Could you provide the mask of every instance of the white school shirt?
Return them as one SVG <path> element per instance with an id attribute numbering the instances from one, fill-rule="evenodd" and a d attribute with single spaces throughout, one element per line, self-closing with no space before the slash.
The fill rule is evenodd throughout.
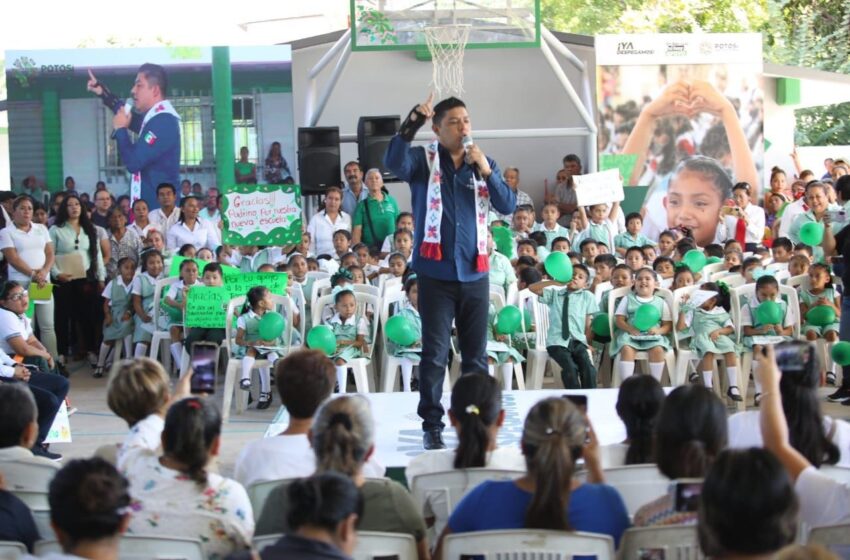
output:
<path id="1" fill-rule="evenodd" d="M 780 223 L 777 233 L 777 237 L 788 237 L 790 232 L 791 227 L 797 216 L 805 214 L 806 210 L 804 197 L 799 199 L 790 203 L 786 206 L 780 218 L 779 217 Z"/>
<path id="2" fill-rule="evenodd" d="M 167 217 L 161 208 L 150 211 L 148 218 L 151 223 L 157 224 L 160 231 L 166 232 L 179 220 L 180 214 L 180 209 L 175 206 L 170 215 Z"/>
<path id="3" fill-rule="evenodd" d="M 46 227 L 41 224 L 32 223 L 29 231 L 24 231 L 12 223 L 0 231 L 0 250 L 13 248 L 17 251 L 18 257 L 24 261 L 29 267 L 35 270 L 42 268 L 46 261 L 45 251 L 47 244 L 52 244 L 52 240 Z M 9 265 L 8 270 L 8 280 L 20 283 L 26 287 L 30 282 L 30 277 Z"/>
<path id="4" fill-rule="evenodd" d="M 150 230 L 154 229 L 158 231 L 163 232 L 162 226 L 158 223 L 153 222 L 149 219 L 148 224 L 143 228 L 139 227 L 135 222 L 131 224 L 127 225 L 127 229 L 135 232 L 140 239 L 145 239 Z"/>
<path id="5" fill-rule="evenodd" d="M 356 314 L 343 321 L 338 313 L 336 313 L 326 322 L 329 324 L 340 324 L 344 326 L 355 324 L 356 320 L 357 330 L 357 335 L 367 337 L 370 335 L 368 322 L 366 321 L 365 317 L 360 317 L 358 318 Z"/>
<path id="6" fill-rule="evenodd" d="M 315 453 L 306 434 L 297 435 L 278 435 L 264 438 L 250 442 L 244 446 L 237 457 L 234 469 L 234 479 L 247 488 L 254 484 L 265 481 L 308 477 L 315 473 L 316 465 Z M 368 478 L 382 478 L 387 470 L 371 457 L 363 466 L 363 475 Z"/>
<path id="7" fill-rule="evenodd" d="M 795 483 L 795 490 L 798 496 L 800 505 L 800 520 L 809 527 L 814 527 L 846 523 L 850 520 L 850 484 L 839 482 L 818 471 L 814 466 L 810 466 L 800 473 Z"/>
<path id="8" fill-rule="evenodd" d="M 11 356 L 15 353 L 8 341 L 16 337 L 22 337 L 24 341 L 28 340 L 33 334 L 32 326 L 29 318 L 24 315 L 19 316 L 12 312 L 6 309 L 0 308 L 0 350 Z"/>
<path id="9" fill-rule="evenodd" d="M 167 292 L 166 297 L 173 299 L 171 300 L 177 301 L 177 297 L 182 291 L 185 285 L 182 280 L 179 280 L 170 286 Z M 204 286 L 203 282 L 197 279 L 193 286 Z"/>
<path id="10" fill-rule="evenodd" d="M 628 297 L 623 297 L 616 308 L 615 315 L 628 316 Z M 661 316 L 661 322 L 672 321 L 672 314 L 665 300 L 663 303 L 663 310 Z M 655 297 L 645 298 L 635 295 L 635 298 L 641 303 L 651 303 Z"/>
<path id="11" fill-rule="evenodd" d="M 164 277 L 164 274 L 159 277 L 155 277 L 151 276 L 148 272 L 143 272 L 135 276 L 132 284 L 131 293 L 133 295 L 137 295 L 142 296 L 142 291 L 141 276 L 146 276 L 150 283 L 155 286 L 156 282 Z"/>
<path id="12" fill-rule="evenodd" d="M 125 291 L 128 295 L 131 294 L 132 287 L 135 279 L 131 280 L 129 284 L 124 284 L 122 277 L 119 275 L 107 283 L 101 295 L 105 300 L 112 300 L 111 296 L 112 292 L 113 284 L 117 282 Z"/>
<path id="13" fill-rule="evenodd" d="M 14 367 L 18 363 L 4 351 L 0 349 L 0 377 L 5 378 L 10 378 L 14 377 Z M 8 459 L 3 457 L 3 452 L 9 448 L 2 448 L 0 451 L 0 461 Z"/>
<path id="14" fill-rule="evenodd" d="M 760 244 L 764 237 L 766 219 L 764 209 L 751 203 L 743 210 L 749 220 L 746 226 L 745 242 Z M 728 240 L 734 240 L 737 226 L 738 218 L 734 216 L 726 215 L 722 223 L 723 228 L 718 228 L 715 239 L 721 243 Z"/>
<path id="15" fill-rule="evenodd" d="M 192 244 L 197 250 L 205 247 L 213 251 L 221 244 L 219 238 L 217 229 L 208 222 L 200 219 L 196 220 L 194 229 L 190 229 L 185 222 L 178 222 L 169 228 L 166 237 L 166 244 L 167 248 L 173 251 L 179 250 L 184 244 Z"/>

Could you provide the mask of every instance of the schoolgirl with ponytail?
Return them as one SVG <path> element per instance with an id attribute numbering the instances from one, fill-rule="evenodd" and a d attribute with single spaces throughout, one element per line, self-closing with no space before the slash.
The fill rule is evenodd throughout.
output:
<path id="1" fill-rule="evenodd" d="M 162 437 L 162 453 L 140 448 L 128 452 L 123 462 L 124 473 L 130 482 L 130 494 L 134 497 L 133 514 L 129 529 L 130 533 L 154 535 L 177 535 L 200 540 L 207 556 L 211 558 L 222 558 L 249 547 L 254 531 L 254 522 L 251 505 L 245 489 L 237 482 L 208 471 L 208 466 L 218 454 L 221 441 L 221 416 L 215 404 L 198 397 L 188 397 L 173 403 L 166 414 Z"/>
<path id="2" fill-rule="evenodd" d="M 629 525 L 628 513 L 618 492 L 612 487 L 598 483 L 580 483 L 573 479 L 576 461 L 583 457 L 590 473 L 589 480 L 600 480 L 601 470 L 598 457 L 598 442 L 586 419 L 569 400 L 561 398 L 548 398 L 537 403 L 529 412 L 524 424 L 521 445 L 527 468 L 527 474 L 516 480 L 487 481 L 478 486 L 466 495 L 452 513 L 438 543 L 435 558 L 441 558 L 442 539 L 448 534 L 478 531 L 527 528 L 569 531 L 584 531 L 610 535 L 616 544 Z"/>

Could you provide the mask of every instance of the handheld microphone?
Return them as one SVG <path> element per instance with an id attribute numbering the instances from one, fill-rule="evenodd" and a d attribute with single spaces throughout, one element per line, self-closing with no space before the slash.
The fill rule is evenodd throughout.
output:
<path id="1" fill-rule="evenodd" d="M 469 148 L 473 145 L 473 141 L 470 135 L 465 135 L 462 139 L 462 144 L 467 155 L 468 155 Z M 471 167 L 472 166 L 474 174 L 476 178 L 480 176 L 478 164 L 476 163 L 470 162 Z"/>
<path id="2" fill-rule="evenodd" d="M 123 108 L 126 115 L 130 115 L 133 107 L 134 103 L 132 98 L 127 98 L 126 100 Z"/>

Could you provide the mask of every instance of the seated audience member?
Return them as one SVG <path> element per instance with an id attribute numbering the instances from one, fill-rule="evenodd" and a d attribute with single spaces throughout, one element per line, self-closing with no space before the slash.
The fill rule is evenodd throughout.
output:
<path id="1" fill-rule="evenodd" d="M 128 534 L 175 536 L 200 540 L 208 558 L 220 558 L 249 547 L 254 530 L 252 509 L 244 488 L 234 481 L 209 472 L 207 466 L 218 454 L 221 443 L 221 417 L 215 404 L 196 397 L 189 397 L 173 403 L 166 414 L 162 437 L 162 454 L 142 447 L 125 450 L 124 458 L 124 473 L 130 482 L 134 505 Z"/>
<path id="2" fill-rule="evenodd" d="M 783 408 L 780 384 L 780 372 L 775 360 L 774 347 L 768 344 L 763 354 L 759 353 L 754 356 L 759 362 L 759 370 L 764 391 L 761 404 L 760 421 L 764 447 L 775 455 L 791 477 L 800 503 L 800 521 L 811 527 L 837 524 L 850 522 L 850 484 L 835 480 L 824 474 L 791 444 L 787 422 Z"/>
<path id="3" fill-rule="evenodd" d="M 467 494 L 453 512 L 437 546 L 435 558 L 441 558 L 442 541 L 449 534 L 491 530 L 525 529 L 539 529 L 601 533 L 613 537 L 616 546 L 629 524 L 628 514 L 622 499 L 615 489 L 604 484 L 588 483 L 577 483 L 573 478 L 576 461 L 582 456 L 590 473 L 589 480 L 600 481 L 602 474 L 598 456 L 598 444 L 596 437 L 585 418 L 571 402 L 562 398 L 547 398 L 534 405 L 525 420 L 521 442 L 522 451 L 525 457 L 528 474 L 516 480 L 484 482 Z"/>
<path id="4" fill-rule="evenodd" d="M 655 461 L 661 474 L 672 480 L 683 478 L 703 478 L 717 455 L 727 444 L 726 410 L 723 403 L 710 389 L 695 385 L 686 385 L 673 390 L 665 399 L 656 422 L 655 435 Z M 675 488 L 672 484 L 670 492 L 641 507 L 634 516 L 635 526 L 646 526 L 696 523 L 696 512 L 677 512 L 675 506 Z"/>
<path id="5" fill-rule="evenodd" d="M 622 443 L 604 446 L 600 448 L 603 468 L 608 468 L 629 465 L 652 463 L 654 461 L 653 450 L 654 433 L 657 420 L 665 395 L 660 383 L 651 376 L 641 375 L 627 378 L 620 387 L 616 405 L 616 410 L 626 429 L 627 439 Z"/>
<path id="6" fill-rule="evenodd" d="M 33 552 L 33 547 L 41 538 L 30 508 L 18 497 L 7 489 L 7 484 L 2 472 L 2 464 L 0 464 L 0 541 L 9 541 L 23 544 L 29 552 Z"/>
<path id="7" fill-rule="evenodd" d="M 36 436 L 30 446 L 33 454 L 46 459 L 55 460 L 61 459 L 61 455 L 49 451 L 43 441 L 47 436 L 56 415 L 69 390 L 69 384 L 67 379 L 58 375 L 46 373 L 38 370 L 28 368 L 18 363 L 7 354 L 0 349 L 0 389 L 6 391 L 5 396 L 0 400 L 3 410 L 10 410 L 14 405 L 3 402 L 13 403 L 16 394 L 10 392 L 12 387 L 25 384 L 36 405 L 37 427 Z"/>
<path id="8" fill-rule="evenodd" d="M 773 558 L 775 553 L 785 546 L 793 543 L 797 532 L 798 501 L 794 493 L 791 481 L 776 458 L 766 451 L 757 449 L 735 451 L 729 450 L 721 452 L 705 476 L 700 500 L 697 531 L 700 547 L 704 556 L 718 559 Z"/>
<path id="9" fill-rule="evenodd" d="M 127 530 L 132 515 L 131 500 L 128 482 L 112 465 L 100 458 L 73 460 L 58 472 L 50 484 L 48 497 L 51 523 L 64 554 L 50 554 L 41 557 L 55 560 L 70 559 L 110 560 L 119 558 L 119 539 Z"/>
<path id="10" fill-rule="evenodd" d="M 378 531 L 411 534 L 417 542 L 419 560 L 426 560 L 429 556 L 423 520 L 412 498 L 402 485 L 389 479 L 367 479 L 363 472 L 364 463 L 374 453 L 374 422 L 368 399 L 358 395 L 338 397 L 328 401 L 317 412 L 311 433 L 311 443 L 316 455 L 316 470 L 319 474 L 331 471 L 336 471 L 350 477 L 363 494 L 364 507 L 359 529 L 366 531 Z M 259 518 L 256 531 L 258 535 L 291 532 L 287 517 L 294 506 L 288 499 L 288 484 L 284 483 L 271 491 Z"/>
<path id="11" fill-rule="evenodd" d="M 463 469 L 483 467 L 516 471 L 525 471 L 524 459 L 517 447 L 497 447 L 497 435 L 504 421 L 505 412 L 502 407 L 501 389 L 496 378 L 482 373 L 462 375 L 451 390 L 451 407 L 448 412 L 449 419 L 458 436 L 458 446 L 456 450 L 441 450 L 420 454 L 410 462 L 405 472 L 409 488 L 413 488 L 415 477 L 419 475 Z M 441 534 L 450 513 L 445 494 L 438 492 L 426 497 L 424 516 L 427 524 L 434 527 L 435 535 Z"/>
<path id="12" fill-rule="evenodd" d="M 30 462 L 34 464 L 59 468 L 55 462 L 40 454 L 32 451 L 40 446 L 35 445 L 39 437 L 40 427 L 37 421 L 37 405 L 32 393 L 22 383 L 0 383 L 0 464 L 4 461 Z M 2 465 L 0 465 L 0 474 L 2 474 Z"/>
<path id="13" fill-rule="evenodd" d="M 258 553 L 246 551 L 231 556 L 229 560 L 286 560 L 295 559 L 350 560 L 356 544 L 356 530 L 363 513 L 363 498 L 360 491 L 350 478 L 334 472 L 328 472 L 292 482 L 287 489 L 287 498 L 292 507 L 286 520 L 291 532 Z"/>
<path id="14" fill-rule="evenodd" d="M 266 437 L 246 444 L 236 459 L 234 478 L 247 488 L 253 484 L 264 481 L 312 476 L 316 469 L 316 456 L 310 444 L 309 435 L 316 410 L 332 393 L 335 380 L 335 372 L 333 364 L 322 352 L 314 350 L 303 350 L 292 353 L 276 363 L 274 375 L 281 402 L 289 414 L 289 423 L 286 429 L 274 437 Z M 365 476 L 377 478 L 384 476 L 385 469 L 371 459 L 364 467 Z"/>
<path id="15" fill-rule="evenodd" d="M 189 395 L 189 375 L 184 376 L 176 385 L 174 395 L 171 394 L 169 376 L 160 363 L 148 358 L 137 358 L 132 360 L 124 360 L 117 364 L 110 378 L 107 390 L 107 403 L 111 411 L 126 422 L 130 430 L 118 446 L 117 465 L 119 469 L 124 470 L 126 452 L 139 448 L 155 451 L 161 451 L 161 440 L 165 416 L 171 403 Z"/>
<path id="16" fill-rule="evenodd" d="M 783 411 L 786 418 L 791 446 L 818 468 L 823 465 L 836 465 L 850 468 L 850 422 L 823 416 L 817 392 L 821 381 L 817 365 L 803 372 L 785 371 L 780 380 L 779 387 Z M 736 413 L 728 417 L 729 443 L 730 448 L 762 447 L 763 443 L 759 423 L 759 413 L 755 410 Z"/>

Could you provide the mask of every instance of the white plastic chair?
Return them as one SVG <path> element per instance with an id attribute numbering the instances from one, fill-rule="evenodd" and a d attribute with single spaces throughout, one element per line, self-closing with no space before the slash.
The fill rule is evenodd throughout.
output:
<path id="1" fill-rule="evenodd" d="M 236 331 L 234 327 L 234 317 L 240 312 L 246 301 L 246 296 L 237 296 L 229 301 L 226 312 L 225 338 L 223 344 L 227 354 L 227 364 L 225 372 L 225 381 L 223 393 L 222 414 L 223 423 L 229 422 L 230 408 L 234 393 L 238 391 L 236 401 L 237 414 L 242 414 L 247 406 L 248 392 L 237 387 L 236 380 L 241 374 L 241 368 L 242 360 L 233 356 Z M 293 313 L 293 303 L 290 297 L 274 294 L 270 295 L 276 309 L 284 316 L 285 324 L 284 332 L 282 334 L 283 347 L 287 349 L 291 348 Z M 255 361 L 252 367 L 252 371 L 261 368 L 274 366 L 267 359 Z"/>
<path id="2" fill-rule="evenodd" d="M 491 290 L 489 294 L 489 301 L 494 307 L 497 314 L 505 306 L 505 301 L 501 292 L 498 292 Z M 516 380 L 518 390 L 526 390 L 525 381 L 522 364 L 518 362 L 516 362 L 513 369 L 514 374 L 513 376 Z M 507 391 L 512 390 L 513 385 L 512 380 L 502 379 L 503 389 Z M 456 355 L 460 360 L 460 354 Z"/>
<path id="3" fill-rule="evenodd" d="M 704 279 L 707 277 L 709 281 L 713 282 L 717 282 L 719 280 L 723 280 L 727 276 L 734 274 L 726 270 L 719 270 L 710 274 L 703 274 Z"/>
<path id="4" fill-rule="evenodd" d="M 0 470 L 6 478 L 8 490 L 24 502 L 31 511 L 37 528 L 41 536 L 53 538 L 54 534 L 49 518 L 48 485 L 59 469 L 59 464 L 45 464 L 28 461 L 11 460 L 0 462 Z"/>
<path id="5" fill-rule="evenodd" d="M 401 365 L 401 359 L 390 354 L 388 342 L 386 335 L 386 323 L 390 317 L 390 310 L 394 304 L 405 301 L 406 295 L 402 292 L 397 292 L 390 296 L 383 298 L 380 315 L 382 350 L 382 359 L 381 363 L 382 389 L 383 392 L 394 392 L 398 380 L 397 375 L 398 370 Z M 410 387 L 410 379 L 408 378 L 402 381 L 403 387 Z M 404 370 L 401 375 L 404 377 Z"/>
<path id="6" fill-rule="evenodd" d="M 720 272 L 723 268 L 724 264 L 722 261 L 720 262 L 710 264 L 706 264 L 703 268 L 701 272 L 703 278 L 708 277 L 715 273 Z"/>
<path id="7" fill-rule="evenodd" d="M 259 482 L 252 484 L 246 488 L 246 491 L 256 519 L 259 517 L 263 510 L 264 505 L 272 491 L 279 486 L 290 482 L 295 479 L 279 479 L 277 480 L 272 480 Z"/>
<path id="8" fill-rule="evenodd" d="M 676 290 L 673 294 L 674 340 L 674 347 L 676 351 L 676 372 L 672 379 L 672 385 L 677 386 L 686 384 L 689 367 L 693 361 L 697 361 L 696 371 L 701 372 L 701 361 L 696 353 L 691 350 L 688 344 L 682 341 L 681 333 L 674 328 L 678 319 L 682 297 L 686 295 L 690 295 L 698 288 L 694 285 Z M 721 389 L 726 380 L 719 375 L 719 364 L 725 365 L 725 359 L 723 355 L 715 355 L 715 363 L 713 369 L 713 390 L 724 401 L 726 393 Z M 736 369 L 738 377 L 737 384 L 739 388 L 748 382 L 748 377 L 743 372 L 740 366 L 740 357 L 736 354 Z M 746 409 L 746 404 L 742 401 L 735 404 L 741 412 Z"/>
<path id="9" fill-rule="evenodd" d="M 808 274 L 802 274 L 800 275 L 792 276 L 788 278 L 784 283 L 788 286 L 794 288 L 808 289 L 809 282 L 809 278 Z"/>
<path id="10" fill-rule="evenodd" d="M 352 290 L 356 293 L 363 293 L 372 295 L 376 297 L 380 297 L 381 293 L 378 287 L 367 284 L 351 284 Z"/>
<path id="11" fill-rule="evenodd" d="M 394 277 L 387 275 L 381 275 L 382 281 L 380 285 L 381 292 L 385 297 L 387 292 L 391 287 L 399 286 L 399 288 L 403 288 L 402 277 Z"/>
<path id="12" fill-rule="evenodd" d="M 170 277 L 156 281 L 154 292 L 152 322 L 154 329 L 149 350 L 149 357 L 155 361 L 160 361 L 157 356 L 162 352 L 162 357 L 161 361 L 166 371 L 170 373 L 172 360 L 170 350 L 166 349 L 162 351 L 162 343 L 170 343 L 171 339 L 169 330 L 159 330 L 159 320 L 161 313 L 161 302 L 165 300 L 162 295 L 173 284 L 179 281 L 180 277 Z"/>
<path id="13" fill-rule="evenodd" d="M 426 512 L 426 504 L 430 512 L 434 517 L 434 536 L 439 536 L 447 523 L 450 514 L 465 495 L 471 490 L 483 482 L 487 481 L 514 480 L 526 474 L 525 472 L 487 468 L 471 468 L 422 474 L 415 476 L 411 482 L 411 493 L 420 511 Z"/>
<path id="14" fill-rule="evenodd" d="M 607 469 L 603 471 L 605 483 L 616 488 L 622 497 L 630 516 L 633 516 L 640 507 L 668 492 L 671 481 L 660 472 L 655 464 L 641 464 Z M 582 482 L 586 481 L 587 471 L 577 473 L 576 478 Z"/>
<path id="15" fill-rule="evenodd" d="M 267 547 L 277 542 L 280 538 L 284 536 L 283 533 L 279 533 L 275 534 L 271 534 L 255 536 L 252 540 L 252 547 L 256 552 L 261 552 Z M 253 511 L 257 511 L 256 509 Z"/>
<path id="16" fill-rule="evenodd" d="M 494 284 L 490 284 L 489 286 L 490 300 L 493 301 L 495 296 L 501 303 L 500 308 L 506 306 L 506 293 L 503 287 Z"/>
<path id="17" fill-rule="evenodd" d="M 318 278 L 313 282 L 310 296 L 311 310 L 315 308 L 317 300 L 323 295 L 327 295 L 331 291 L 330 276 L 322 278 Z"/>
<path id="18" fill-rule="evenodd" d="M 663 556 L 651 556 L 661 558 L 683 560 L 700 560 L 704 557 L 701 552 L 697 536 L 696 525 L 670 525 L 628 529 L 623 535 L 620 542 L 619 555 L 619 560 L 636 560 L 650 556 L 647 552 L 661 551 Z"/>
<path id="19" fill-rule="evenodd" d="M 529 345 L 527 352 L 527 370 L 526 388 L 533 390 L 542 389 L 546 366 L 549 361 L 549 356 L 546 350 L 546 333 L 548 329 L 548 308 L 539 302 L 538 296 L 526 288 L 518 293 L 518 307 L 522 310 L 528 309 L 530 301 L 535 330 L 531 333 L 530 325 L 525 325 L 525 316 L 523 312 L 522 325 L 523 333 L 534 334 L 535 340 L 534 348 Z"/>
<path id="20" fill-rule="evenodd" d="M 176 537 L 133 535 L 134 536 L 125 535 L 120 538 L 119 545 L 119 557 L 123 560 L 149 560 L 159 558 L 166 558 L 170 560 L 206 560 L 206 555 L 199 540 Z M 38 541 L 34 547 L 35 555 L 40 557 L 52 553 L 62 553 L 61 545 L 55 540 Z"/>
<path id="21" fill-rule="evenodd" d="M 612 336 L 612 345 L 617 335 L 617 331 L 615 327 L 615 312 L 621 298 L 627 296 L 631 289 L 630 287 L 615 288 L 609 293 L 608 302 L 609 323 Z M 612 387 L 618 387 L 622 382 L 620 375 L 619 366 L 621 359 L 619 352 L 613 360 L 611 379 L 612 381 Z M 674 386 L 673 379 L 675 373 L 675 352 L 672 350 L 665 353 L 665 360 L 668 377 Z M 673 304 L 673 293 L 669 290 L 662 288 L 657 288 L 655 294 L 664 299 L 672 314 Z M 636 352 L 635 357 L 635 362 L 642 361 L 648 361 L 648 352 Z M 676 317 L 673 317 L 673 326 L 675 331 Z"/>
<path id="22" fill-rule="evenodd" d="M 729 274 L 724 276 L 719 280 L 726 284 L 730 288 L 742 286 L 746 283 L 746 279 L 741 275 L 737 273 Z"/>
<path id="23" fill-rule="evenodd" d="M 597 560 L 613 560 L 615 556 L 613 539 L 607 535 L 585 533 L 542 530 L 521 530 L 486 531 L 448 535 L 443 542 L 443 560 L 458 560 L 463 556 L 482 557 L 486 560 L 496 559 L 551 560 L 566 560 L 578 556 L 595 556 Z"/>
<path id="24" fill-rule="evenodd" d="M 418 555 L 416 542 L 412 535 L 404 533 L 396 533 L 365 531 L 358 531 L 356 545 L 352 555 L 354 560 L 369 560 L 391 558 L 395 558 L 399 560 L 416 559 Z"/>
<path id="25" fill-rule="evenodd" d="M 23 543 L 10 541 L 0 541 L 0 559 L 5 560 L 16 560 L 25 557 L 27 554 L 27 550 Z"/>
<path id="26" fill-rule="evenodd" d="M 594 295 L 596 299 L 598 305 L 601 305 L 602 300 L 604 293 L 614 288 L 610 281 L 606 281 L 608 282 L 603 282 L 597 285 L 594 290 Z"/>
<path id="27" fill-rule="evenodd" d="M 367 371 L 372 364 L 372 357 L 377 336 L 378 326 L 379 321 L 375 317 L 370 323 L 370 337 L 367 342 L 369 351 L 366 356 L 352 360 L 346 365 L 354 372 L 356 392 L 367 393 L 375 388 L 374 376 Z M 354 292 L 357 305 L 356 317 L 363 317 L 368 306 L 374 309 L 381 309 L 380 303 L 381 299 L 371 294 Z M 333 303 L 334 295 L 327 295 L 319 298 L 312 309 L 312 317 L 313 325 L 322 324 L 321 315 L 324 307 Z M 344 392 L 341 386 L 339 391 Z"/>
<path id="28" fill-rule="evenodd" d="M 828 549 L 835 547 L 841 547 L 843 550 L 850 546 L 850 524 L 839 524 L 812 528 L 808 535 L 807 544 L 818 544 L 823 546 Z"/>
<path id="29" fill-rule="evenodd" d="M 517 305 L 518 301 L 518 286 L 517 282 L 511 282 L 508 286 L 506 293 L 506 305 Z"/>

